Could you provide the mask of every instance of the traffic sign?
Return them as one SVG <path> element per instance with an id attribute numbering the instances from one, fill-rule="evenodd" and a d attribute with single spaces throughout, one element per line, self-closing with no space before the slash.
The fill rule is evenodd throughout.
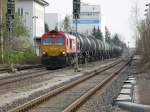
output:
<path id="1" fill-rule="evenodd" d="M 73 20 L 73 24 L 77 24 L 75 23 L 80 24 L 100 24 L 100 20 L 96 19 L 76 19 L 78 20 L 74 19 Z"/>

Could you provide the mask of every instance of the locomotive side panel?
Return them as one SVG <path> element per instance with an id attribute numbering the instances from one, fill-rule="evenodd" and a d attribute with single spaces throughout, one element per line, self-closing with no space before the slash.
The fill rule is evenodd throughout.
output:
<path id="1" fill-rule="evenodd" d="M 78 38 L 74 36 L 68 34 L 64 34 L 66 38 L 66 42 L 67 40 L 66 45 L 66 50 L 68 54 L 77 53 L 75 52 L 80 52 L 80 42 Z"/>

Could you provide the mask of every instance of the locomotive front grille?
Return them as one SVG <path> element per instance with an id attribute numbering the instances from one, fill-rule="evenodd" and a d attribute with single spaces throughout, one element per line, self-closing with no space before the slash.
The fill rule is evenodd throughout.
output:
<path id="1" fill-rule="evenodd" d="M 65 47 L 64 46 L 60 46 L 57 45 L 53 46 L 44 46 L 42 47 L 42 51 L 47 53 L 48 56 L 58 56 L 62 54 L 65 50 Z"/>

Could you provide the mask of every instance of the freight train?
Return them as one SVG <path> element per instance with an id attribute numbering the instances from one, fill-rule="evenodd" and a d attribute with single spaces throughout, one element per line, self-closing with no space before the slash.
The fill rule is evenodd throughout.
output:
<path id="1" fill-rule="evenodd" d="M 47 68 L 52 69 L 50 68 L 55 68 L 62 67 L 67 65 L 71 65 L 75 64 L 76 57 L 78 57 L 78 62 L 80 63 L 84 63 L 86 58 L 87 61 L 93 61 L 97 60 L 110 58 L 120 56 L 122 51 L 122 49 L 120 46 L 112 45 L 95 38 L 96 37 L 91 36 L 87 36 L 80 34 L 76 35 L 78 36 L 73 35 L 60 31 L 53 31 L 55 30 L 44 33 L 43 36 L 41 38 L 41 42 L 42 60 L 42 64 Z"/>

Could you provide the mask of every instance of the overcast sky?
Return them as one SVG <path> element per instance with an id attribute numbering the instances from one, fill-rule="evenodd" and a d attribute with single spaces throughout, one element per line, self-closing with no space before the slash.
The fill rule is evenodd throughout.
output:
<path id="1" fill-rule="evenodd" d="M 132 16 L 131 18 L 132 13 L 131 13 L 133 8 L 135 5 L 136 1 L 138 1 L 138 4 L 141 12 L 140 12 L 142 17 L 144 14 L 145 5 L 146 3 L 150 3 L 150 0 L 82 0 L 80 1 L 83 2 L 91 4 L 98 4 L 101 6 L 102 20 L 102 28 L 103 30 L 105 25 L 109 28 L 111 33 L 118 33 L 122 36 L 122 40 L 123 40 L 127 43 L 129 40 L 131 46 L 133 47 L 135 44 L 134 45 L 133 33 L 133 29 L 131 24 L 132 22 Z M 72 14 L 72 0 L 45 0 L 51 4 L 46 8 L 46 13 L 50 12 L 51 13 L 59 13 L 61 16 L 62 19 L 66 14 L 68 15 Z"/>

